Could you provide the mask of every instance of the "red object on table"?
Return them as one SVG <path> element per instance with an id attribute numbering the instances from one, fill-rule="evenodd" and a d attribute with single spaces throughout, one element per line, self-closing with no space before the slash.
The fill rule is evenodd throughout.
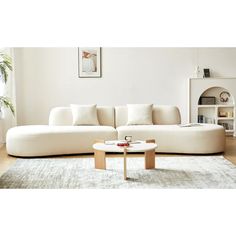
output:
<path id="1" fill-rule="evenodd" d="M 120 142 L 122 143 L 117 143 L 117 146 L 126 147 L 124 146 L 129 146 L 129 143 L 127 142 L 128 143 L 124 142 Z"/>

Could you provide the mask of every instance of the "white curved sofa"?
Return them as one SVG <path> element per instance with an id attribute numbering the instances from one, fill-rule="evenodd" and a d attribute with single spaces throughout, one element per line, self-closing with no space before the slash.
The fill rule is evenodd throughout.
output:
<path id="1" fill-rule="evenodd" d="M 49 125 L 20 126 L 12 128 L 7 132 L 6 141 L 6 147 L 8 154 L 16 156 L 28 157 L 35 156 L 61 155 L 66 154 L 89 153 L 93 152 L 92 146 L 96 139 L 105 140 L 113 140 L 117 139 L 117 132 L 114 126 L 114 108 L 112 107 L 102 106 L 104 107 L 97 107 L 97 111 L 99 126 L 72 126 L 72 113 L 70 107 L 60 107 L 52 109 L 49 116 Z"/>
<path id="2" fill-rule="evenodd" d="M 97 107 L 97 111 L 99 126 L 72 126 L 72 113 L 70 107 L 60 107 L 52 109 L 49 118 L 49 125 L 20 126 L 12 128 L 7 132 L 6 146 L 8 154 L 16 156 L 29 157 L 70 154 L 89 153 L 93 153 L 92 145 L 96 139 L 107 140 L 123 139 L 127 135 L 131 135 L 134 140 L 140 140 L 155 139 L 158 145 L 156 151 L 166 153 L 206 154 L 224 152 L 225 146 L 225 132 L 223 127 L 218 125 L 205 124 L 195 127 L 179 127 L 181 121 L 179 109 L 173 106 L 153 106 L 153 125 L 126 125 L 127 121 L 127 106 L 120 106 L 114 107 L 104 106 L 102 107 Z"/>
<path id="3" fill-rule="evenodd" d="M 215 153 L 224 152 L 225 146 L 225 132 L 223 127 L 219 125 L 211 124 L 202 124 L 198 126 L 192 127 L 180 127 L 181 119 L 180 113 L 178 108 L 173 106 L 153 106 L 153 121 L 154 125 L 126 125 L 127 121 L 128 113 L 126 106 L 119 106 L 115 108 L 115 113 L 116 127 L 118 134 L 118 139 L 122 139 L 127 135 L 131 135 L 134 140 L 140 140 L 155 139 L 158 146 L 156 150 L 157 152 L 166 153 L 201 154 L 208 154 Z"/>

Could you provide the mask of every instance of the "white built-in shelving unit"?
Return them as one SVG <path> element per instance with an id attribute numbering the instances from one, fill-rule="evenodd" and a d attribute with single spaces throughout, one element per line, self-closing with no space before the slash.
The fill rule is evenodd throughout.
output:
<path id="1" fill-rule="evenodd" d="M 233 133 L 235 129 L 235 124 L 234 119 L 235 121 L 234 110 L 234 105 L 198 105 L 198 115 L 202 115 L 207 119 L 203 122 L 206 123 L 212 123 L 222 125 L 222 124 L 226 124 L 226 133 L 230 134 L 234 134 Z M 220 117 L 219 114 L 220 111 L 228 112 L 230 115 L 224 117 Z"/>
<path id="2" fill-rule="evenodd" d="M 189 80 L 189 122 L 194 123 L 207 123 L 218 124 L 224 126 L 227 135 L 232 135 L 236 136 L 236 130 L 235 107 L 236 87 L 236 78 L 195 78 Z M 201 97 L 215 97 L 215 104 L 203 105 L 199 102 Z M 230 95 L 230 96 L 227 102 L 222 102 L 220 99 L 220 93 L 223 91 L 227 91 Z"/>

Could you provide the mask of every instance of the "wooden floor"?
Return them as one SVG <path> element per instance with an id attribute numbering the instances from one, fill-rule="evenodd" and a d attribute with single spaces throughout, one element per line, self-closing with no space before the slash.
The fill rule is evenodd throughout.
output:
<path id="1" fill-rule="evenodd" d="M 0 147 L 0 176 L 10 168 L 14 163 L 17 159 L 17 158 L 7 155 L 5 145 L 4 145 Z M 232 137 L 227 137 L 226 140 L 226 149 L 224 154 L 223 155 L 223 156 L 234 164 L 236 165 L 236 138 Z M 83 158 L 87 157 L 91 157 L 91 155 L 78 155 L 74 156 L 74 154 L 73 157 Z M 164 155 L 161 156 L 177 156 L 179 155 L 174 154 L 168 154 Z M 59 158 L 65 158 L 72 157 L 72 156 L 62 156 Z M 180 155 L 179 156 L 183 156 L 184 155 Z M 113 155 L 116 156 L 117 158 L 117 155 Z M 139 156 L 144 156 L 142 155 L 141 155 Z M 136 154 L 135 156 L 137 156 Z"/>
<path id="2" fill-rule="evenodd" d="M 12 164 L 14 164 L 14 163 L 16 160 L 17 159 L 7 155 L 5 145 L 4 145 L 0 147 L 0 176 L 6 171 L 9 169 Z"/>
<path id="3" fill-rule="evenodd" d="M 224 155 L 224 157 L 230 161 L 234 164 L 236 165 L 236 137 L 227 137 L 226 140 L 226 149 Z"/>

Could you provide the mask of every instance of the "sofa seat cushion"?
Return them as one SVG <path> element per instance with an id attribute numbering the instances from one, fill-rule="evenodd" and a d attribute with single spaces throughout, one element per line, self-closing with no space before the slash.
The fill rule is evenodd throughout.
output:
<path id="1" fill-rule="evenodd" d="M 37 125 L 31 125 L 27 126 L 20 126 L 12 128 L 7 132 L 6 142 L 6 146 L 8 154 L 16 156 L 36 156 L 59 155 L 67 154 L 88 153 L 92 153 L 93 151 L 92 145 L 96 139 L 109 140 L 113 140 L 117 139 L 117 131 L 113 127 L 109 126 L 59 126 Z"/>
<path id="2" fill-rule="evenodd" d="M 132 136 L 132 140 L 140 140 L 155 139 L 158 146 L 156 150 L 158 152 L 174 153 L 203 154 L 207 154 L 214 153 L 223 152 L 225 147 L 225 132 L 223 127 L 219 125 L 209 124 L 201 124 L 200 126 L 190 127 L 181 127 L 177 125 L 151 125 L 121 126 L 117 128 L 118 134 L 118 139 L 124 139 L 125 136 Z"/>

